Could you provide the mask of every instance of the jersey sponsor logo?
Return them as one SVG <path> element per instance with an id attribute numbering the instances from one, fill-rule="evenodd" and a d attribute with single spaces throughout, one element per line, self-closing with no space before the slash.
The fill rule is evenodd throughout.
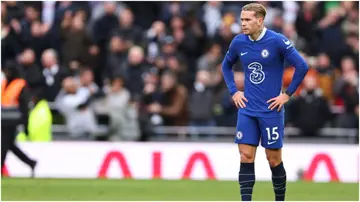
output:
<path id="1" fill-rule="evenodd" d="M 241 131 L 238 131 L 236 135 L 236 138 L 240 140 L 242 139 L 243 135 Z"/>
<path id="2" fill-rule="evenodd" d="M 240 52 L 241 56 L 245 55 L 249 52 L 241 52 L 241 54 Z"/>
<path id="3" fill-rule="evenodd" d="M 257 62 L 254 62 L 250 64 L 249 63 L 248 68 L 252 71 L 250 75 L 250 81 L 255 84 L 259 84 L 263 82 L 265 78 L 265 74 L 262 70 L 262 66 L 261 64 Z"/>
<path id="4" fill-rule="evenodd" d="M 267 58 L 269 55 L 269 51 L 267 49 L 263 49 L 265 50 L 262 50 L 261 54 L 263 58 Z"/>

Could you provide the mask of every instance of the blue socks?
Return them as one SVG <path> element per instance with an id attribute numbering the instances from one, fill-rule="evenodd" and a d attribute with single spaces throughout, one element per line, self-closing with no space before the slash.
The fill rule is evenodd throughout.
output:
<path id="1" fill-rule="evenodd" d="M 272 176 L 272 180 L 275 196 L 275 201 L 283 201 L 285 200 L 286 184 L 286 173 L 282 161 L 278 166 L 274 167 L 271 167 Z"/>
<path id="2" fill-rule="evenodd" d="M 241 163 L 238 179 L 242 201 L 251 201 L 252 199 L 253 188 L 255 184 L 255 182 L 254 163 Z M 277 166 L 275 167 L 271 167 L 272 176 L 272 180 L 275 196 L 275 201 L 284 201 L 285 199 L 286 185 L 286 172 L 282 162 Z"/>
<path id="3" fill-rule="evenodd" d="M 252 197 L 253 187 L 255 183 L 254 163 L 241 163 L 238 180 L 240 186 L 240 190 L 242 201 L 251 201 Z"/>

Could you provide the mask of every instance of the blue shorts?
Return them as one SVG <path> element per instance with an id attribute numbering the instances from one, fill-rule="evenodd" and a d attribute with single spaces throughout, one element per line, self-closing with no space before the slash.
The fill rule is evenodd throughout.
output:
<path id="1" fill-rule="evenodd" d="M 283 147 L 284 129 L 284 116 L 277 117 L 273 118 L 262 118 L 249 116 L 244 114 L 238 113 L 237 128 L 235 140 L 235 143 L 240 144 L 247 144 L 251 145 L 258 146 L 261 139 L 261 147 L 267 148 L 278 149 Z"/>

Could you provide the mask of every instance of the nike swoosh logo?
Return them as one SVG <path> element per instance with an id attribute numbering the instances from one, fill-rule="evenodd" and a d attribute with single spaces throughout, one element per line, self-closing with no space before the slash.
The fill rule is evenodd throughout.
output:
<path id="1" fill-rule="evenodd" d="M 290 45 L 292 43 L 288 40 L 286 41 L 284 40 L 282 41 L 286 44 L 284 45 Z"/>
<path id="2" fill-rule="evenodd" d="M 245 55 L 249 52 L 247 52 L 242 53 L 241 51 L 241 56 Z"/>
<path id="3" fill-rule="evenodd" d="M 270 142 L 268 140 L 268 145 L 270 145 L 276 143 L 276 141 Z"/>

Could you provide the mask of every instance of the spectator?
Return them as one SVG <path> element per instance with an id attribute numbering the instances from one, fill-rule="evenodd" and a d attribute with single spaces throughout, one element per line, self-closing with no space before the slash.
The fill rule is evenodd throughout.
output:
<path id="1" fill-rule="evenodd" d="M 45 93 L 45 96 L 46 100 L 51 102 L 54 101 L 61 88 L 61 84 L 67 73 L 66 69 L 65 68 L 60 66 L 56 52 L 52 49 L 48 49 L 43 52 L 42 57 L 43 72 L 42 72 L 45 82 L 46 85 L 44 89 Z"/>
<path id="2" fill-rule="evenodd" d="M 133 46 L 129 51 L 129 54 L 127 60 L 124 65 L 123 68 L 125 71 L 126 84 L 126 88 L 129 89 L 129 90 L 133 97 L 137 98 L 141 97 L 141 94 L 144 86 L 143 77 L 144 73 L 148 70 L 148 66 L 146 64 L 144 60 L 145 59 L 144 52 L 142 48 L 137 46 Z"/>
<path id="3" fill-rule="evenodd" d="M 7 16 L 7 6 L 5 2 L 1 2 L 1 19 L 4 20 Z"/>
<path id="4" fill-rule="evenodd" d="M 206 30 L 206 26 L 204 22 L 199 19 L 197 14 L 194 10 L 193 12 L 188 12 L 188 13 L 185 18 L 185 22 L 187 22 L 187 26 L 189 27 L 189 31 L 193 34 L 196 39 L 198 44 L 206 44 L 207 40 Z M 200 56 L 203 52 L 203 48 L 199 46 L 197 48 L 196 57 Z"/>
<path id="5" fill-rule="evenodd" d="M 317 23 L 320 19 L 321 12 L 316 11 L 318 2 L 304 1 L 301 6 L 299 13 L 295 22 L 295 25 L 298 35 L 306 40 L 308 46 L 306 49 L 305 53 L 308 54 L 312 55 L 316 53 L 319 45 L 319 43 L 317 35 L 315 34 Z"/>
<path id="6" fill-rule="evenodd" d="M 345 44 L 344 40 L 344 36 L 341 29 L 341 20 L 343 16 L 344 15 L 339 12 L 339 8 L 332 8 L 331 12 L 327 12 L 329 13 L 319 21 L 318 26 L 318 32 L 321 46 L 319 46 L 319 51 L 326 52 L 333 60 L 335 65 L 338 65 L 342 56 L 341 52 L 342 52 L 344 44 Z M 336 41 L 339 43 L 327 43 L 331 41 Z"/>
<path id="7" fill-rule="evenodd" d="M 144 30 L 149 29 L 151 25 L 154 21 L 159 20 L 160 15 L 161 11 L 161 3 L 159 2 L 146 2 L 146 5 L 142 2 L 131 1 L 127 1 L 126 4 L 133 12 L 136 17 L 134 24 L 138 26 L 142 29 Z"/>
<path id="8" fill-rule="evenodd" d="M 21 47 L 16 33 L 12 26 L 4 19 L 2 17 L 1 30 L 2 35 L 1 42 L 1 65 L 4 66 L 5 62 L 11 60 L 15 60 L 16 55 L 21 52 Z"/>
<path id="9" fill-rule="evenodd" d="M 207 31 L 207 36 L 210 38 L 214 37 L 220 25 L 222 18 L 222 3 L 218 1 L 210 1 L 204 4 L 202 9 L 203 11 L 203 21 L 205 22 Z"/>
<path id="10" fill-rule="evenodd" d="M 168 23 L 172 17 L 177 16 L 184 16 L 185 10 L 185 6 L 183 2 L 171 2 L 169 3 L 167 2 L 162 5 L 162 9 L 161 20 L 165 22 L 166 23 Z"/>
<path id="11" fill-rule="evenodd" d="M 88 67 L 92 70 L 95 75 L 95 83 L 97 83 L 97 85 L 102 86 L 103 84 L 103 77 L 102 72 L 103 74 L 103 69 L 105 69 L 101 63 L 101 55 L 99 47 L 93 43 L 89 46 L 89 47 L 87 51 L 84 55 L 83 61 L 83 65 Z"/>
<path id="12" fill-rule="evenodd" d="M 221 54 L 222 52 L 220 44 L 214 43 L 215 44 L 211 44 L 209 50 L 203 55 L 198 59 L 197 69 L 199 70 L 214 71 L 216 68 L 216 66 L 221 60 L 222 55 Z"/>
<path id="13" fill-rule="evenodd" d="M 283 17 L 280 13 L 275 15 L 271 26 L 269 26 L 269 28 L 276 32 L 281 33 L 283 32 L 283 26 L 284 22 Z"/>
<path id="14" fill-rule="evenodd" d="M 153 132 L 152 127 L 155 125 L 160 125 L 164 122 L 163 121 L 160 115 L 156 113 L 149 112 L 148 110 L 148 106 L 158 101 L 158 96 L 157 89 L 159 81 L 159 72 L 157 68 L 153 67 L 148 70 L 144 75 L 144 88 L 142 93 L 142 97 L 139 104 L 139 120 L 141 128 L 142 135 L 141 136 L 141 140 L 146 140 L 154 134 L 152 134 Z"/>
<path id="15" fill-rule="evenodd" d="M 23 48 L 30 48 L 34 50 L 36 57 L 36 64 L 41 65 L 41 58 L 43 51 L 51 47 L 49 39 L 48 30 L 46 30 L 41 22 L 37 20 L 34 20 L 31 25 L 29 36 L 27 36 L 25 32 L 22 40 L 23 44 Z"/>
<path id="16" fill-rule="evenodd" d="M 359 34 L 359 12 L 358 8 L 354 7 L 352 8 L 351 8 L 345 20 L 342 24 L 342 29 L 345 35 L 346 34 Z"/>
<path id="17" fill-rule="evenodd" d="M 42 5 L 38 6 L 43 8 L 38 9 L 42 11 L 41 14 L 42 21 L 43 23 L 49 25 L 47 26 L 52 26 L 55 19 L 55 14 L 56 10 L 55 5 L 56 7 L 56 2 L 52 1 L 44 1 L 39 3 Z"/>
<path id="18" fill-rule="evenodd" d="M 134 141 L 138 140 L 140 136 L 140 132 L 138 120 L 138 115 L 134 106 L 131 101 L 131 96 L 128 90 L 124 88 L 124 79 L 121 77 L 117 77 L 112 80 L 111 85 L 111 91 L 107 95 L 105 99 L 106 107 L 108 111 L 110 118 L 111 137 L 110 139 L 114 141 Z"/>
<path id="19" fill-rule="evenodd" d="M 120 13 L 119 18 L 119 24 L 120 26 L 114 30 L 114 33 L 116 33 L 116 35 L 122 36 L 125 41 L 125 43 L 127 47 L 131 47 L 133 45 L 141 45 L 144 41 L 142 32 L 143 32 L 141 28 L 135 25 L 134 24 L 134 16 L 131 10 L 129 9 L 125 9 Z"/>
<path id="20" fill-rule="evenodd" d="M 216 124 L 214 118 L 213 120 L 214 114 L 213 115 L 214 102 L 213 104 L 214 94 L 213 90 L 210 86 L 210 75 L 208 71 L 204 70 L 201 70 L 197 72 L 195 83 L 192 90 L 190 95 L 189 104 L 189 115 L 190 121 L 189 126 L 215 126 Z"/>
<path id="21" fill-rule="evenodd" d="M 215 91 L 215 94 L 219 93 L 224 87 L 225 89 L 225 83 L 223 79 L 222 70 L 222 62 L 218 61 L 220 62 L 216 65 L 216 69 L 214 70 L 209 72 L 210 74 L 209 78 L 210 86 L 214 87 Z M 236 75 L 242 71 L 237 70 L 235 66 L 234 70 Z"/>
<path id="22" fill-rule="evenodd" d="M 155 102 L 159 102 L 160 100 L 157 90 L 159 81 L 159 73 L 158 69 L 154 68 L 150 68 L 149 71 L 145 73 L 144 78 L 144 87 L 142 93 L 143 94 L 142 99 L 142 105 L 146 106 L 144 107 L 146 108 L 151 104 Z M 142 111 L 144 112 L 148 110 L 146 109 Z M 146 115 L 148 114 L 144 113 L 142 114 L 146 114 Z"/>
<path id="23" fill-rule="evenodd" d="M 217 43 L 222 45 L 221 50 L 223 50 L 223 53 L 224 55 L 229 46 L 231 41 L 239 32 L 237 32 L 239 30 L 235 30 L 236 32 L 233 32 L 231 29 L 231 25 L 227 25 L 223 23 L 220 27 L 217 33 L 214 38 L 214 41 Z"/>
<path id="24" fill-rule="evenodd" d="M 160 74 L 165 71 L 169 70 L 173 71 L 176 75 L 178 79 L 179 83 L 183 84 L 184 85 L 188 85 L 191 79 L 187 70 L 187 66 L 184 63 L 181 56 L 179 56 L 171 55 L 167 57 L 165 56 L 159 56 L 155 63 L 159 69 Z"/>
<path id="25" fill-rule="evenodd" d="M 154 21 L 151 26 L 147 31 L 145 37 L 147 44 L 147 51 L 148 59 L 147 59 L 150 63 L 154 61 L 156 57 L 160 55 L 160 42 L 163 42 L 166 36 L 166 27 L 164 22 L 158 21 Z"/>
<path id="26" fill-rule="evenodd" d="M 296 20 L 299 9 L 299 5 L 298 2 L 290 1 L 282 1 L 284 10 L 283 15 L 283 17 L 286 25 L 287 24 L 294 24 Z"/>
<path id="27" fill-rule="evenodd" d="M 359 64 L 359 35 L 354 34 L 351 34 L 347 35 L 346 40 L 345 50 L 344 48 L 343 53 L 344 57 L 349 56 L 357 62 L 354 63 Z M 359 71 L 359 66 L 356 66 L 356 70 Z"/>
<path id="28" fill-rule="evenodd" d="M 93 138 L 96 133 L 97 124 L 93 110 L 89 107 L 90 91 L 84 88 L 80 88 L 73 77 L 66 77 L 62 83 L 63 87 L 61 92 L 58 96 L 56 100 L 56 104 L 59 110 L 65 117 L 67 128 L 72 138 L 76 138 L 83 137 L 87 135 Z"/>
<path id="29" fill-rule="evenodd" d="M 95 2 L 97 3 L 93 6 L 91 14 L 91 21 L 95 21 L 104 16 L 105 14 L 106 16 L 106 12 L 109 12 L 109 8 L 108 4 L 106 7 L 105 4 L 107 2 Z M 115 7 L 116 7 L 114 13 L 116 15 L 117 15 L 123 11 L 126 7 L 122 2 L 116 2 Z"/>
<path id="30" fill-rule="evenodd" d="M 342 99 L 344 105 L 345 111 L 343 114 L 339 115 L 336 121 L 336 126 L 344 128 L 357 128 L 358 126 L 356 114 L 358 114 L 358 108 L 359 102 L 358 104 L 359 94 L 359 81 L 358 74 L 355 69 L 354 61 L 350 58 L 344 58 L 341 63 L 342 73 L 341 77 L 336 81 L 335 86 L 335 90 L 334 88 L 335 95 Z"/>
<path id="31" fill-rule="evenodd" d="M 80 73 L 78 79 L 77 77 L 79 87 L 87 89 L 91 93 L 89 94 L 94 95 L 98 93 L 100 89 L 94 81 L 94 76 L 92 71 L 91 70 L 91 69 L 85 67 L 80 70 Z"/>
<path id="32" fill-rule="evenodd" d="M 19 61 L 22 67 L 24 74 L 25 79 L 31 90 L 35 89 L 36 88 L 42 88 L 45 84 L 43 77 L 42 72 L 40 68 L 36 63 L 35 65 L 35 54 L 33 50 L 31 49 L 25 49 L 21 55 L 20 56 Z"/>
<path id="33" fill-rule="evenodd" d="M 177 83 L 177 79 L 174 73 L 170 71 L 165 71 L 161 78 L 161 84 L 160 93 L 158 102 L 154 102 L 147 107 L 148 112 L 154 114 L 159 114 L 163 119 L 164 125 L 169 126 L 184 126 L 188 124 L 188 111 L 187 102 L 188 92 L 184 86 Z"/>
<path id="34" fill-rule="evenodd" d="M 121 65 L 125 63 L 127 58 L 127 49 L 124 41 L 122 37 L 116 35 L 111 38 L 110 42 L 109 53 L 107 57 L 105 69 L 103 72 L 103 76 L 105 80 L 109 81 L 112 79 L 111 76 L 116 75 L 125 75 L 125 70 Z"/>
<path id="35" fill-rule="evenodd" d="M 37 9 L 32 6 L 27 6 L 25 9 L 25 18 L 20 21 L 21 27 L 22 36 L 23 35 L 29 36 L 30 34 L 31 25 L 34 21 L 39 20 L 40 20 L 40 13 Z"/>
<path id="36" fill-rule="evenodd" d="M 119 23 L 115 12 L 116 10 L 116 3 L 114 2 L 104 2 L 103 6 L 105 11 L 104 15 L 95 21 L 93 29 L 93 35 L 95 42 L 95 43 L 99 45 L 101 50 L 104 50 L 106 44 L 110 36 L 112 30 L 119 26 Z"/>
<path id="37" fill-rule="evenodd" d="M 304 87 L 299 97 L 297 97 L 290 103 L 288 115 L 288 125 L 292 125 L 300 129 L 302 135 L 307 136 L 313 137 L 317 135 L 320 128 L 324 127 L 326 123 L 330 120 L 331 114 L 329 106 L 327 101 L 325 97 L 323 97 L 322 90 L 318 87 L 317 82 L 318 82 L 316 76 L 312 75 L 305 76 L 304 83 Z"/>
<path id="38" fill-rule="evenodd" d="M 63 21 L 61 27 L 61 37 L 63 41 L 62 46 L 62 61 L 64 65 L 69 67 L 73 71 L 78 72 L 80 64 L 83 63 L 84 59 L 85 58 L 89 48 L 92 43 L 87 33 L 86 33 L 84 21 L 83 17 L 79 13 L 73 17 L 70 13 L 66 13 Z M 76 65 L 73 63 L 79 63 Z"/>
<path id="39" fill-rule="evenodd" d="M 179 16 L 175 16 L 171 19 L 170 23 L 170 27 L 173 39 L 174 39 L 177 49 L 181 55 L 182 55 L 186 56 L 187 64 L 188 66 L 192 67 L 192 65 L 196 60 L 197 59 L 193 56 L 196 56 L 197 51 L 199 48 L 198 43 L 196 39 L 197 39 L 193 31 L 185 26 L 185 22 L 184 19 Z"/>
<path id="40" fill-rule="evenodd" d="M 177 52 L 177 47 L 176 42 L 173 36 L 165 36 L 161 42 L 161 49 L 162 53 L 161 56 L 168 57 L 173 55 L 177 55 L 178 51 Z"/>
<path id="41" fill-rule="evenodd" d="M 333 89 L 337 74 L 335 67 L 330 63 L 330 59 L 328 55 L 324 53 L 320 53 L 317 59 L 317 65 L 316 67 L 318 80 L 319 82 L 319 87 L 321 88 L 326 99 L 332 102 L 334 98 L 333 93 Z"/>
<path id="42" fill-rule="evenodd" d="M 7 14 L 11 20 L 12 19 L 21 20 L 24 16 L 24 7 L 22 2 L 12 1 L 7 1 L 3 3 L 5 3 L 7 8 Z"/>

